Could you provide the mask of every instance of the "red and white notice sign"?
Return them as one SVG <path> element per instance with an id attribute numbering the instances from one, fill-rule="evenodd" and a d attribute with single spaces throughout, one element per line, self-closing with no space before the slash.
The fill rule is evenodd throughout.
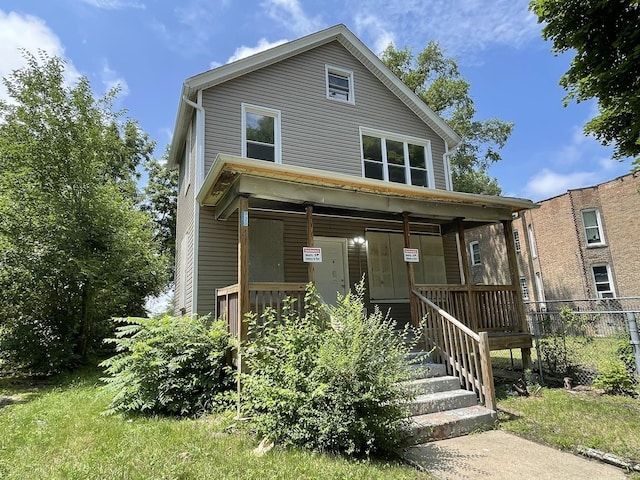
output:
<path id="1" fill-rule="evenodd" d="M 307 263 L 322 263 L 322 249 L 318 247 L 303 247 L 303 261 Z"/>
<path id="2" fill-rule="evenodd" d="M 404 260 L 405 262 L 414 263 L 418 263 L 419 261 L 419 250 L 415 248 L 403 248 Z"/>

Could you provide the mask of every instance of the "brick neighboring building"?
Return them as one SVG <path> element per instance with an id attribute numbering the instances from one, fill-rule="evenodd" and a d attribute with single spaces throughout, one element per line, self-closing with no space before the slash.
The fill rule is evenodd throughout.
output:
<path id="1" fill-rule="evenodd" d="M 564 194 L 539 202 L 539 209 L 522 212 L 512 222 L 518 259 L 521 289 L 525 300 L 542 302 L 550 300 L 640 296 L 640 201 L 640 173 L 631 173 L 594 186 L 569 190 Z M 509 282 L 508 266 L 503 262 L 505 245 L 501 225 L 493 225 L 469 231 L 465 238 L 469 255 L 474 284 Z"/>

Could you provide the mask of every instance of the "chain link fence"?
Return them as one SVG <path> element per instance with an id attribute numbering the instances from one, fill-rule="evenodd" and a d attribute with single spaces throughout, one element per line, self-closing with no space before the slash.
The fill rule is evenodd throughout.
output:
<path id="1" fill-rule="evenodd" d="M 638 343 L 637 321 L 640 323 L 640 296 L 627 298 L 616 298 L 569 300 L 538 302 L 525 302 L 528 325 L 534 339 L 537 367 L 544 380 L 563 380 L 569 376 L 574 384 L 590 385 L 599 373 L 617 362 L 622 362 L 632 378 L 637 371 L 640 359 L 635 352 L 633 343 Z"/>

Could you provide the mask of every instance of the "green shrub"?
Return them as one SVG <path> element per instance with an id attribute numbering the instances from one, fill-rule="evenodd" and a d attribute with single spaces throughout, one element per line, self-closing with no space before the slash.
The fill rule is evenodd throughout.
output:
<path id="1" fill-rule="evenodd" d="M 117 319 L 123 324 L 116 329 L 115 337 L 105 341 L 115 345 L 116 355 L 101 363 L 109 377 L 103 378 L 105 392 L 114 395 L 106 413 L 127 412 L 156 413 L 176 415 L 193 415 L 211 411 L 218 403 L 230 385 L 230 377 L 225 363 L 229 340 L 226 325 L 221 321 L 212 322 L 209 326 L 206 318 L 176 317 L 165 316 L 153 318 L 137 318 Z"/>
<path id="2" fill-rule="evenodd" d="M 74 344 L 70 341 L 69 326 L 62 317 L 49 318 L 45 321 L 29 316 L 19 316 L 7 319 L 0 327 L 0 365 L 13 372 L 18 372 L 28 375 L 52 375 L 77 366 L 80 359 L 74 352 Z"/>
<path id="3" fill-rule="evenodd" d="M 634 383 L 626 367 L 622 361 L 617 360 L 604 363 L 606 364 L 600 366 L 598 374 L 593 383 L 593 387 L 601 389 L 610 394 L 629 394 L 633 391 Z"/>
<path id="4" fill-rule="evenodd" d="M 407 363 L 408 346 L 405 342 L 406 332 L 398 334 L 394 322 L 376 309 L 370 316 L 365 313 L 363 301 L 364 286 L 362 282 L 356 286 L 356 293 L 339 298 L 337 307 L 324 308 L 319 304 L 314 287 L 308 286 L 305 298 L 305 316 L 300 318 L 291 299 L 287 301 L 279 320 L 273 310 L 268 310 L 261 318 L 251 317 L 250 322 L 250 339 L 244 353 L 250 373 L 243 375 L 243 406 L 258 434 L 284 445 L 295 445 L 319 451 L 341 452 L 351 455 L 365 455 L 388 452 L 398 445 L 403 438 L 408 412 L 407 402 L 413 394 L 400 382 L 410 379 L 411 373 Z"/>

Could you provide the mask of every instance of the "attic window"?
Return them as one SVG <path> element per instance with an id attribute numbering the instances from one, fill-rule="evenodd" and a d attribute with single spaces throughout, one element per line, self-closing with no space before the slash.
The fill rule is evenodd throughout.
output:
<path id="1" fill-rule="evenodd" d="M 330 99 L 353 104 L 355 104 L 353 86 L 353 72 L 335 67 L 325 65 L 326 79 L 326 94 L 328 99 Z"/>

